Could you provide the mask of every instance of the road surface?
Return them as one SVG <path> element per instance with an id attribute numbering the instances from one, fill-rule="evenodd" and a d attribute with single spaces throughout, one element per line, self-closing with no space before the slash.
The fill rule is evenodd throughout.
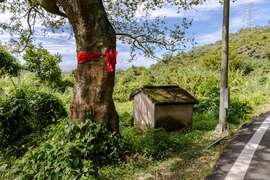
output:
<path id="1" fill-rule="evenodd" d="M 217 163 L 213 171 L 210 175 L 206 177 L 206 180 L 270 180 L 270 111 L 254 119 L 254 121 L 241 129 L 239 133 L 230 143 L 225 149 Z"/>

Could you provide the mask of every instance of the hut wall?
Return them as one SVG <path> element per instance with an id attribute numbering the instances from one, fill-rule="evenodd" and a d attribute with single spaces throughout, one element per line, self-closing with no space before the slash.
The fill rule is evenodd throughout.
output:
<path id="1" fill-rule="evenodd" d="M 179 130 L 183 128 L 191 128 L 192 126 L 192 121 L 193 105 L 191 104 L 184 104 L 182 105 L 156 105 L 155 110 L 155 128 L 163 128 L 169 131 Z"/>
<path id="2" fill-rule="evenodd" d="M 134 98 L 134 102 L 133 100 L 134 106 L 133 116 L 134 118 L 134 123 L 135 127 L 136 127 L 143 130 L 146 129 L 150 128 L 154 128 L 155 108 L 155 106 L 145 94 L 141 93 L 138 93 Z"/>

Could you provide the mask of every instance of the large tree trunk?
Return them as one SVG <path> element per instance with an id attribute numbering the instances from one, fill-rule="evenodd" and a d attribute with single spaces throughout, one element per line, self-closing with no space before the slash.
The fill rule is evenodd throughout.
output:
<path id="1" fill-rule="evenodd" d="M 115 72 L 109 73 L 106 70 L 106 64 L 103 56 L 95 61 L 91 60 L 83 64 L 78 64 L 75 76 L 75 82 L 73 100 L 70 111 L 70 121 L 75 123 L 83 121 L 88 118 L 105 126 L 110 131 L 119 132 L 119 120 L 112 97 L 114 84 Z M 106 53 L 112 48 L 116 48 L 116 36 L 113 28 L 109 21 L 103 5 L 102 0 L 70 0 L 65 2 L 61 2 L 63 8 L 73 28 L 75 35 L 77 51 L 89 51 L 102 53 Z"/>
<path id="2" fill-rule="evenodd" d="M 229 28 L 230 8 L 230 0 L 224 0 L 223 24 L 222 39 L 222 53 L 221 72 L 221 80 L 220 97 L 219 116 L 219 122 L 215 130 L 219 133 L 223 133 L 226 129 L 227 117 L 227 113 L 229 105 L 229 97 L 228 78 L 228 72 L 229 52 Z"/>

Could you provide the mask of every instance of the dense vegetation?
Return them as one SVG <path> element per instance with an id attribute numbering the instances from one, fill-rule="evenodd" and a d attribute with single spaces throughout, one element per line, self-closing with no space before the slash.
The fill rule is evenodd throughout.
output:
<path id="1" fill-rule="evenodd" d="M 67 113 L 61 102 L 54 96 L 46 93 L 34 90 L 30 91 L 21 89 L 17 89 L 8 95 L 1 98 L 0 105 L 0 120 L 1 136 L 0 134 L 1 146 L 2 148 L 10 145 L 14 145 L 15 142 L 21 139 L 21 137 L 43 129 L 45 127 L 63 117 L 67 117 Z"/>
<path id="2" fill-rule="evenodd" d="M 108 132 L 101 126 L 88 121 L 79 125 L 70 125 L 66 117 L 72 94 L 72 87 L 68 86 L 61 88 L 44 81 L 37 71 L 27 66 L 31 72 L 23 71 L 18 78 L 8 76 L 2 77 L 0 83 L 1 95 L 0 116 L 0 141 L 8 145 L 0 147 L 0 179 L 13 179 L 17 177 L 28 179 L 93 179 L 98 177 L 102 179 L 130 179 L 140 176 L 145 177 L 144 171 L 150 172 L 150 176 L 155 176 L 168 178 L 195 179 L 201 179 L 208 173 L 218 153 L 219 148 L 206 148 L 213 141 L 218 138 L 213 131 L 218 121 L 220 50 L 221 42 L 196 48 L 189 52 L 182 52 L 175 56 L 166 56 L 160 62 L 148 69 L 143 67 L 133 67 L 125 71 L 118 72 L 114 97 L 121 121 L 121 137 Z M 229 113 L 229 129 L 232 133 L 243 124 L 249 121 L 251 115 L 262 105 L 269 103 L 270 97 L 270 28 L 246 29 L 232 35 L 230 47 L 230 77 L 229 81 L 231 93 L 231 99 Z M 176 84 L 186 89 L 198 99 L 200 103 L 196 105 L 193 120 L 193 128 L 179 132 L 167 133 L 163 129 L 151 130 L 143 133 L 131 127 L 132 111 L 132 106 L 128 99 L 131 92 L 144 85 L 166 85 L 168 84 Z M 41 54 L 46 58 L 53 58 L 44 50 L 29 50 L 27 58 L 30 63 L 33 53 L 37 53 L 36 57 Z M 60 75 L 59 79 L 64 79 L 72 85 L 72 79 L 70 75 L 64 76 Z"/>
<path id="3" fill-rule="evenodd" d="M 24 69 L 25 69 L 31 72 L 34 72 L 41 82 L 46 84 L 52 88 L 59 89 L 57 90 L 64 91 L 67 87 L 71 87 L 73 84 L 72 82 L 63 78 L 62 79 L 60 66 L 59 64 L 62 60 L 61 55 L 59 54 L 54 55 L 50 54 L 47 50 L 43 48 L 29 47 L 29 49 L 28 47 L 23 55 L 23 58 L 25 62 L 24 65 Z"/>
<path id="4" fill-rule="evenodd" d="M 20 68 L 20 64 L 19 63 L 14 56 L 13 56 L 8 52 L 4 49 L 6 48 L 0 46 L 0 76 L 8 75 L 13 76 L 17 76 L 19 72 Z"/>

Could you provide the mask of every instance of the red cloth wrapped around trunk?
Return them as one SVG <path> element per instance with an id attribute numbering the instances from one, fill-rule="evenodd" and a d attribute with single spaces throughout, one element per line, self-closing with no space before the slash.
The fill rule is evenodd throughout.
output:
<path id="1" fill-rule="evenodd" d="M 116 49 L 112 48 L 107 53 L 103 54 L 99 53 L 100 52 L 84 51 L 79 51 L 77 52 L 77 56 L 78 64 L 82 64 L 92 60 L 96 60 L 102 56 L 105 58 L 105 62 L 107 66 L 107 72 L 112 73 L 115 71 L 115 67 L 116 63 L 117 53 Z"/>

